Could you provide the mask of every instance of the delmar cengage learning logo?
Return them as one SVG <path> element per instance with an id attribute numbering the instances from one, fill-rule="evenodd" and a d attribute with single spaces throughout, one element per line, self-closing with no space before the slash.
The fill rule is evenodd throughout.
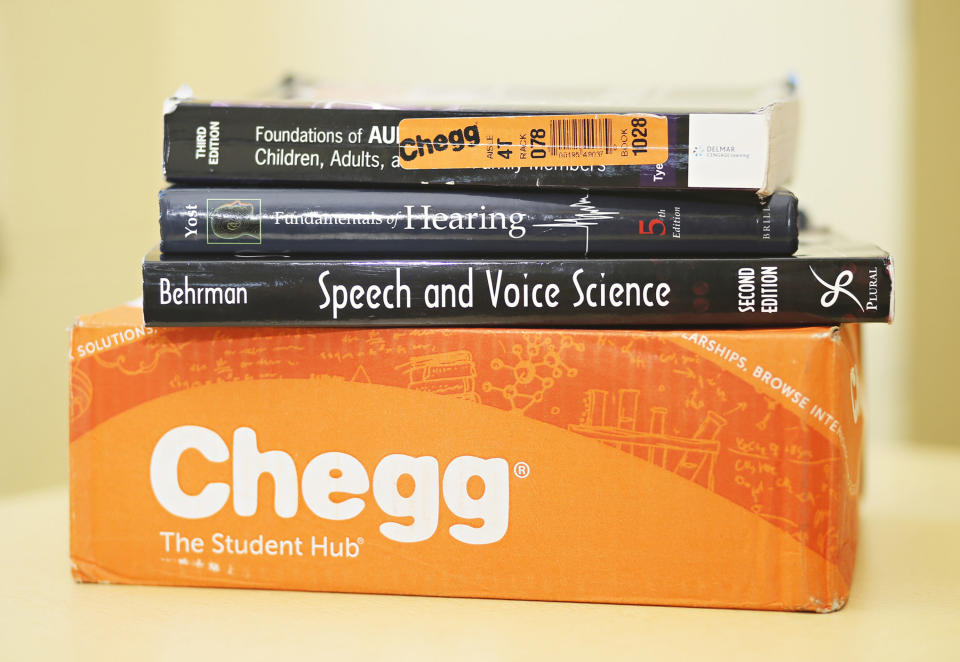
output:
<path id="1" fill-rule="evenodd" d="M 261 199 L 207 199 L 207 244 L 261 244 Z"/>

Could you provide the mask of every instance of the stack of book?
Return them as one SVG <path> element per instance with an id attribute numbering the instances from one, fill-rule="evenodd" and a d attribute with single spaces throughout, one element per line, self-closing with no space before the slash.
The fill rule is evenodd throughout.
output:
<path id="1" fill-rule="evenodd" d="M 781 188 L 791 175 L 797 116 L 796 93 L 786 88 L 768 103 L 742 112 L 671 113 L 602 108 L 584 111 L 422 109 L 298 101 L 240 105 L 173 98 L 165 109 L 164 167 L 171 187 L 160 193 L 160 246 L 143 261 L 143 311 L 128 307 L 78 320 L 72 344 L 71 456 L 74 572 L 80 580 L 816 610 L 834 611 L 848 596 L 854 558 L 861 432 L 858 323 L 891 319 L 892 267 L 886 252 L 820 231 L 802 231 L 796 196 Z"/>

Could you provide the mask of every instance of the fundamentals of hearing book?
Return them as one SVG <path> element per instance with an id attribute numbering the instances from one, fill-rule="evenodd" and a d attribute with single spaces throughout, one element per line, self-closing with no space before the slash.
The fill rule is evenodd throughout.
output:
<path id="1" fill-rule="evenodd" d="M 155 249 L 143 259 L 143 302 L 145 323 L 158 326 L 515 326 L 538 327 L 718 326 L 765 326 L 891 321 L 893 306 L 893 267 L 889 254 L 874 246 L 849 242 L 828 233 L 801 234 L 800 247 L 795 256 L 765 257 L 756 256 L 564 259 L 560 258 L 392 260 L 222 256 L 168 256 Z"/>
<path id="2" fill-rule="evenodd" d="M 763 200 L 748 192 L 695 193 L 686 194 L 524 190 L 502 191 L 421 188 L 385 190 L 330 188 L 209 188 L 173 187 L 160 192 L 161 251 L 166 254 L 219 254 L 344 256 L 390 258 L 425 257 L 573 257 L 716 254 L 789 255 L 797 249 L 797 200 L 793 194 L 782 190 Z"/>
<path id="3" fill-rule="evenodd" d="M 165 104 L 163 165 L 170 182 L 202 184 L 256 183 L 303 185 L 448 185 L 511 188 L 566 187 L 622 189 L 738 189 L 768 195 L 788 181 L 792 172 L 798 120 L 797 95 L 792 83 L 732 93 L 663 93 L 567 95 L 553 101 L 511 94 L 509 103 L 444 99 L 434 103 L 407 98 L 376 102 L 322 90 L 275 101 L 233 103 L 195 100 L 188 89 Z M 592 105 L 578 108 L 562 99 L 589 98 Z"/>

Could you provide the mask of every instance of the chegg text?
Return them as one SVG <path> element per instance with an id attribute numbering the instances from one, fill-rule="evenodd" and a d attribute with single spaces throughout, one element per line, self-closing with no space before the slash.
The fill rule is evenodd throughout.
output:
<path id="1" fill-rule="evenodd" d="M 491 544 L 503 538 L 508 528 L 509 512 L 509 467 L 506 459 L 459 456 L 447 463 L 441 482 L 439 461 L 434 457 L 390 454 L 381 458 L 374 469 L 372 479 L 363 464 L 351 454 L 334 451 L 319 453 L 308 462 L 300 475 L 291 454 L 280 450 L 259 451 L 255 430 L 241 426 L 234 431 L 232 450 L 215 431 L 199 426 L 186 425 L 171 429 L 158 440 L 151 457 L 150 480 L 154 495 L 162 507 L 171 514 L 186 519 L 200 519 L 213 516 L 225 508 L 232 494 L 232 508 L 238 516 L 249 517 L 257 513 L 259 478 L 268 473 L 274 481 L 274 511 L 280 518 L 292 518 L 298 513 L 301 494 L 306 508 L 322 519 L 341 521 L 354 518 L 368 506 L 363 496 L 372 488 L 373 501 L 388 518 L 413 519 L 407 523 L 386 520 L 378 526 L 382 536 L 397 542 L 412 543 L 430 539 L 437 530 L 442 499 L 447 509 L 458 518 L 482 522 L 479 526 L 459 523 L 450 526 L 449 533 L 454 539 L 467 544 Z M 187 494 L 181 487 L 179 477 L 180 457 L 188 450 L 199 451 L 207 461 L 218 463 L 232 461 L 232 483 L 208 482 L 198 494 Z M 482 495 L 474 499 L 468 491 L 468 481 L 475 477 L 483 483 Z M 407 497 L 401 493 L 400 483 L 402 476 L 412 477 L 414 487 Z M 341 495 L 336 502 L 331 498 L 333 494 Z"/>
<path id="2" fill-rule="evenodd" d="M 399 142 L 399 155 L 405 161 L 412 161 L 417 158 L 443 151 L 449 148 L 456 153 L 467 147 L 480 145 L 480 136 L 478 126 L 474 124 L 453 130 L 448 133 L 440 133 L 432 138 L 425 138 L 419 134 L 415 138 L 405 138 Z"/>

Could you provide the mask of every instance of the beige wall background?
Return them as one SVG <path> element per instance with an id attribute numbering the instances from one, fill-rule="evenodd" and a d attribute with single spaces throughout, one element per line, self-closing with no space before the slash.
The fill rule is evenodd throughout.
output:
<path id="1" fill-rule="evenodd" d="M 531 84 L 642 86 L 672 84 L 748 84 L 796 73 L 804 99 L 796 192 L 815 221 L 885 246 L 898 257 L 899 296 L 897 325 L 866 328 L 869 443 L 890 444 L 917 438 L 909 429 L 912 391 L 906 386 L 913 330 L 918 326 L 909 292 L 914 269 L 910 227 L 912 6 L 907 0 L 771 2 L 608 2 L 438 2 L 230 2 L 129 2 L 102 0 L 84 3 L 2 0 L 0 7 L 0 347 L 3 351 L 0 386 L 0 494 L 67 480 L 67 330 L 75 314 L 106 308 L 139 295 L 139 256 L 156 241 L 156 192 L 160 188 L 161 100 L 182 83 L 190 83 L 200 97 L 237 98 L 256 94 L 287 72 L 359 84 L 490 86 Z"/>
<path id="2" fill-rule="evenodd" d="M 960 448 L 955 418 L 958 395 L 957 377 L 960 373 L 960 352 L 957 348 L 957 330 L 960 326 L 960 309 L 954 304 L 952 266 L 956 263 L 955 250 L 960 244 L 960 227 L 955 201 L 957 183 L 960 179 L 960 126 L 957 121 L 960 104 L 960 3 L 948 0 L 927 0 L 915 3 L 912 96 L 914 103 L 914 134 L 911 207 L 909 231 L 914 237 L 915 253 L 918 257 L 906 295 L 910 297 L 915 323 L 909 355 L 910 418 L 907 425 L 916 439 L 951 443 Z"/>

